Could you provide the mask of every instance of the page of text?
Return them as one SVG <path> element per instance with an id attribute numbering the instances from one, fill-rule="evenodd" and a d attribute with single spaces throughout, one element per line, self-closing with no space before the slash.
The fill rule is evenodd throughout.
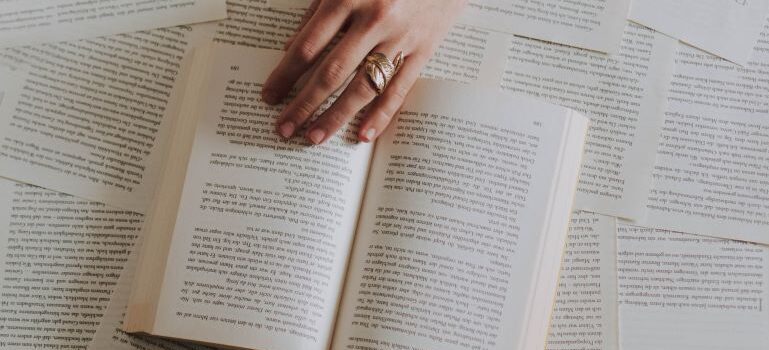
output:
<path id="1" fill-rule="evenodd" d="M 99 325 L 122 270 L 137 240 L 143 219 L 140 214 L 109 208 L 102 204 L 31 186 L 0 179 L 0 291 L 2 297 L 0 304 L 0 344 L 2 348 L 23 349 L 59 348 L 85 349 Z"/>
<path id="2" fill-rule="evenodd" d="M 259 97 L 262 84 L 280 57 L 280 51 L 253 49 L 217 44 L 212 50 L 210 79 L 200 93 L 200 115 L 168 261 L 155 330 L 159 334 L 226 345 L 261 349 L 327 349 L 371 155 L 371 145 L 356 143 L 355 123 L 338 134 L 326 145 L 312 147 L 300 140 L 282 141 L 273 130 L 280 108 L 263 104 Z"/>
<path id="3" fill-rule="evenodd" d="M 547 0 L 540 1 L 518 0 L 470 0 L 466 10 L 460 21 L 480 27 L 588 49 L 603 52 L 617 52 L 626 22 L 626 17 L 631 0 L 597 0 L 575 1 Z"/>
<path id="4" fill-rule="evenodd" d="M 103 36 L 224 19 L 226 15 L 225 0 L 109 0 L 91 1 L 69 0 L 2 0 L 0 4 L 0 48 L 35 45 L 39 44 L 82 39 Z"/>
<path id="5" fill-rule="evenodd" d="M 661 134 L 653 176 L 654 184 L 647 201 L 648 215 L 640 223 L 644 226 L 764 243 L 769 243 L 769 69 L 769 42 L 763 41 L 755 50 L 754 59 L 745 68 L 682 44 L 676 59 L 676 72 L 669 90 L 669 104 Z M 769 36 L 769 20 L 767 23 L 763 36 Z"/>
<path id="6" fill-rule="evenodd" d="M 509 61 L 502 85 L 504 89 L 540 98 L 581 112 L 592 120 L 585 150 L 576 203 L 577 208 L 625 218 L 641 219 L 645 212 L 645 199 L 648 195 L 658 138 L 666 103 L 666 90 L 671 78 L 676 41 L 637 25 L 629 24 L 626 28 L 618 54 L 611 56 L 536 40 L 514 37 L 508 56 Z"/>
<path id="7" fill-rule="evenodd" d="M 769 248 L 760 245 L 625 225 L 620 225 L 618 231 L 618 266 L 621 348 L 625 350 L 690 350 L 713 349 L 757 350 L 769 348 L 769 311 L 764 305 L 769 293 Z"/>
<path id="8" fill-rule="evenodd" d="M 206 37 L 205 27 L 176 27 L 165 29 L 73 42 L 0 50 L 0 58 L 29 72 L 18 85 L 8 93 L 0 111 L 0 175 L 13 179 L 138 212 L 145 212 L 150 200 L 170 122 L 164 118 L 177 99 L 173 86 L 181 78 L 184 53 Z"/>
<path id="9" fill-rule="evenodd" d="M 562 264 L 560 278 L 546 346 L 546 350 L 618 350 L 618 325 L 616 263 L 616 227 L 615 218 L 587 212 L 575 212 L 572 216 Z"/>
<path id="10" fill-rule="evenodd" d="M 397 121 L 378 141 L 344 292 L 332 349 L 367 347 L 379 349 L 518 349 L 524 341 L 524 328 L 530 319 L 528 307 L 542 248 L 552 186 L 559 171 L 557 164 L 567 130 L 565 109 L 520 97 L 501 95 L 494 90 L 472 89 L 422 80 L 412 91 Z M 549 305 L 531 312 L 542 312 L 553 307 Z M 544 343 L 545 331 L 537 343 Z"/>
<path id="11" fill-rule="evenodd" d="M 632 20 L 723 58 L 741 65 L 747 64 L 753 53 L 753 49 L 759 39 L 765 21 L 769 13 L 769 1 L 739 0 L 643 0 L 632 2 L 629 17 Z"/>

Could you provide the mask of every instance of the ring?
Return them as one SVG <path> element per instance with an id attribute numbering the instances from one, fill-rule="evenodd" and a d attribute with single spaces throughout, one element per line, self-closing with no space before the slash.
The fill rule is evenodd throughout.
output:
<path id="1" fill-rule="evenodd" d="M 404 60 L 402 52 L 398 53 L 394 61 L 390 61 L 384 54 L 376 52 L 368 55 L 365 60 L 365 69 L 369 79 L 376 89 L 378 94 L 381 95 L 400 68 Z"/>

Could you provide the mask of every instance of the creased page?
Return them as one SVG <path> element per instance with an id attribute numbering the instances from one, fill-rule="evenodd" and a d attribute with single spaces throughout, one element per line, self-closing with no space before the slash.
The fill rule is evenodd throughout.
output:
<path id="1" fill-rule="evenodd" d="M 470 0 L 461 22 L 492 30 L 506 32 L 524 36 L 597 51 L 613 53 L 618 50 L 631 0 L 597 0 L 575 1 L 547 0 L 538 1 L 520 0 Z"/>
<path id="2" fill-rule="evenodd" d="M 502 85 L 503 89 L 539 98 L 580 111 L 591 120 L 575 206 L 580 209 L 632 219 L 643 218 L 645 211 L 644 203 L 651 185 L 651 176 L 660 128 L 666 104 L 666 92 L 672 73 L 676 41 L 638 25 L 630 24 L 626 27 L 619 52 L 612 56 L 530 39 L 514 37 L 508 55 L 508 65 Z"/>
<path id="3" fill-rule="evenodd" d="M 616 259 L 616 220 L 612 217 L 586 212 L 575 212 L 572 217 L 561 269 L 560 279 L 547 341 L 546 350 L 618 350 L 618 327 Z"/>
<path id="4" fill-rule="evenodd" d="M 182 62 L 186 51 L 209 35 L 205 26 L 180 27 L 72 42 L 0 50 L 0 59 L 20 67 L 28 73 L 7 96 L 0 109 L 0 175 L 9 178 L 138 212 L 144 212 L 150 200 L 159 166 L 159 155 L 165 144 L 169 121 L 164 117 L 174 106 L 177 93 L 172 88 L 182 75 Z"/>
<path id="5" fill-rule="evenodd" d="M 346 264 L 362 198 L 372 145 L 355 143 L 355 123 L 336 135 L 326 146 L 310 147 L 299 139 L 284 141 L 274 133 L 274 122 L 281 109 L 260 102 L 260 89 L 282 52 L 215 44 L 211 50 L 210 69 L 205 87 L 190 102 L 196 103 L 199 119 L 171 245 L 153 334 L 254 349 L 327 349 Z"/>
<path id="6" fill-rule="evenodd" d="M 0 48 L 24 46 L 105 36 L 224 19 L 226 15 L 225 0 L 106 0 L 92 1 L 70 0 L 0 0 Z"/>
<path id="7" fill-rule="evenodd" d="M 129 334 L 121 330 L 130 293 L 131 283 L 135 275 L 135 271 L 138 255 L 138 249 L 134 249 L 128 260 L 122 273 L 115 286 L 115 290 L 104 313 L 103 319 L 88 346 L 89 350 L 211 350 L 213 349 L 199 345 L 169 340 L 156 337 Z"/>
<path id="8" fill-rule="evenodd" d="M 572 194 L 576 181 L 577 163 L 569 170 L 557 165 L 562 159 L 579 159 L 580 145 L 566 146 L 565 135 L 580 129 L 583 139 L 587 120 L 569 122 L 567 110 L 535 100 L 500 93 L 495 89 L 468 89 L 460 85 L 421 80 L 410 94 L 397 121 L 378 141 L 344 291 L 332 349 L 374 347 L 380 349 L 521 349 L 531 343 L 545 344 L 546 326 L 555 292 L 558 264 L 554 265 L 552 290 L 536 287 L 538 273 L 549 274 L 539 269 L 547 234 L 561 235 L 556 253 L 548 252 L 548 257 L 560 256 L 567 228 L 568 208 L 563 212 L 562 222 L 550 224 L 563 229 L 559 234 L 548 232 L 548 215 L 554 215 L 553 202 L 570 203 L 570 197 L 554 199 L 553 186 L 561 172 L 571 172 Z M 547 305 L 532 305 L 534 289 L 538 294 L 547 296 Z M 541 335 L 532 319 L 544 315 L 544 322 Z"/>
<path id="9" fill-rule="evenodd" d="M 631 5 L 629 19 L 666 34 L 708 52 L 730 61 L 743 65 L 747 64 L 759 39 L 765 20 L 769 14 L 769 1 L 762 0 L 634 0 Z"/>
<path id="10" fill-rule="evenodd" d="M 618 232 L 618 265 L 621 350 L 698 350 L 705 349 L 764 350 L 769 348 L 769 310 L 764 304 L 769 296 L 769 248 L 761 245 L 624 225 L 620 225 Z"/>
<path id="11" fill-rule="evenodd" d="M 0 292 L 2 296 L 0 303 L 0 342 L 4 348 L 21 349 L 64 348 L 85 348 L 98 328 L 124 266 L 138 238 L 143 218 L 140 214 L 107 207 L 102 204 L 31 186 L 0 179 L 0 239 Z"/>
<path id="12" fill-rule="evenodd" d="M 681 45 L 676 61 L 676 72 L 669 91 L 669 104 L 661 134 L 653 176 L 654 184 L 647 201 L 647 218 L 638 223 L 644 226 L 769 244 L 769 69 L 769 42 L 763 40 L 755 51 L 754 59 L 744 68 L 685 45 Z M 769 20 L 767 23 L 763 36 L 769 36 Z"/>

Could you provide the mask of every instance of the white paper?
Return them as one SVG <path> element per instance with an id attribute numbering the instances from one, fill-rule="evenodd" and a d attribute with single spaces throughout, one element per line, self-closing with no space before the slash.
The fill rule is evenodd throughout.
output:
<path id="1" fill-rule="evenodd" d="M 764 350 L 769 348 L 769 309 L 764 305 L 769 295 L 769 250 L 766 246 L 624 225 L 620 225 L 618 232 L 618 264 L 621 350 L 698 350 L 705 349 Z"/>
<path id="2" fill-rule="evenodd" d="M 0 109 L 0 175 L 9 178 L 138 212 L 144 212 L 151 198 L 161 153 L 164 148 L 170 122 L 164 115 L 175 109 L 177 92 L 172 88 L 182 75 L 185 52 L 211 35 L 209 25 L 193 27 L 176 27 L 80 41 L 0 50 L 0 59 L 21 67 L 26 74 L 13 84 Z"/>
<path id="3" fill-rule="evenodd" d="M 108 207 L 102 204 L 31 186 L 0 179 L 0 292 L 3 296 L 0 300 L 0 342 L 4 349 L 85 348 L 99 325 L 121 272 L 137 240 L 143 219 L 142 215 Z"/>
<path id="4" fill-rule="evenodd" d="M 647 203 L 647 217 L 638 223 L 644 226 L 769 244 L 769 72 L 766 68 L 769 63 L 769 42 L 763 41 L 755 50 L 754 58 L 744 68 L 682 44 L 677 57 L 676 72 L 669 91 L 669 104 L 662 129 L 653 176 L 654 182 Z M 769 20 L 762 35 L 769 37 Z"/>
<path id="5" fill-rule="evenodd" d="M 627 218 L 640 219 L 646 214 L 644 202 L 651 185 L 651 173 L 655 159 L 655 152 L 666 103 L 666 92 L 672 74 L 676 44 L 674 40 L 635 24 L 628 24 L 618 53 L 612 56 L 526 38 L 512 37 L 508 55 L 508 64 L 502 84 L 503 89 L 536 97 L 577 110 L 592 119 L 575 204 L 578 209 Z"/>
<path id="6" fill-rule="evenodd" d="M 547 0 L 538 1 L 520 0 L 470 0 L 468 5 L 460 21 L 465 23 L 492 30 L 500 31 L 597 51 L 613 53 L 618 50 L 631 0 L 597 0 L 575 1 Z"/>
<path id="7" fill-rule="evenodd" d="M 765 20 L 769 14 L 769 1 L 763 0 L 634 0 L 632 3 L 629 18 L 634 21 L 683 41 L 701 49 L 733 62 L 743 65 L 747 63 L 759 38 Z"/>
<path id="8" fill-rule="evenodd" d="M 587 212 L 575 212 L 572 216 L 562 264 L 560 278 L 546 348 L 548 350 L 571 350 L 575 349 L 594 350 L 616 350 L 618 346 L 618 331 L 616 243 L 616 220 L 610 217 Z"/>
<path id="9" fill-rule="evenodd" d="M 33 45 L 44 43 L 67 41 L 139 31 L 222 19 L 226 17 L 225 0 L 107 0 L 91 1 L 69 0 L 0 0 L 0 48 Z"/>

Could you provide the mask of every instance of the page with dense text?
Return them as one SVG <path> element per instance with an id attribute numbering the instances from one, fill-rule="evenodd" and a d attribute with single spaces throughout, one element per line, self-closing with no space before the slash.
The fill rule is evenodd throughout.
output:
<path id="1" fill-rule="evenodd" d="M 546 345 L 546 350 L 618 350 L 618 325 L 616 259 L 616 220 L 611 217 L 588 212 L 574 212 L 572 216 L 560 274 L 558 287 Z"/>
<path id="2" fill-rule="evenodd" d="M 511 33 L 519 35 L 602 52 L 615 53 L 619 47 L 631 0 L 598 0 L 576 1 L 547 0 L 539 1 L 516 0 L 470 0 L 460 22 L 492 30 Z"/>
<path id="3" fill-rule="evenodd" d="M 226 15 L 225 0 L 111 0 L 91 1 L 69 0 L 0 0 L 0 48 L 34 45 L 112 35 L 224 19 Z"/>
<path id="4" fill-rule="evenodd" d="M 5 177 L 138 212 L 144 212 L 150 202 L 160 165 L 159 158 L 165 146 L 170 122 L 166 117 L 176 107 L 179 93 L 172 88 L 182 78 L 185 53 L 211 36 L 210 27 L 203 25 L 192 27 L 176 27 L 87 40 L 0 50 L 0 60 L 23 69 L 28 73 L 6 96 L 0 110 L 0 175 Z"/>
<path id="5" fill-rule="evenodd" d="M 632 219 L 642 219 L 645 213 L 645 200 L 649 191 L 657 144 L 667 102 L 667 88 L 672 76 L 676 44 L 674 40 L 639 25 L 627 24 L 618 54 L 608 55 L 526 38 L 512 37 L 507 66 L 502 83 L 502 89 L 535 97 L 579 111 L 591 119 L 580 178 L 576 206 L 579 209 Z"/>
<path id="6" fill-rule="evenodd" d="M 678 0 L 674 1 L 666 0 L 637 0 L 632 2 L 629 15 L 629 19 L 730 61 L 743 65 L 747 64 L 753 53 L 754 47 L 761 37 L 762 28 L 769 13 L 769 1 L 761 0 Z"/>
<path id="7" fill-rule="evenodd" d="M 410 94 L 396 123 L 378 140 L 344 291 L 332 349 L 346 349 L 370 346 L 382 349 L 521 349 L 533 343 L 544 344 L 547 324 L 555 292 L 558 266 L 567 228 L 579 159 L 587 120 L 561 107 L 530 99 L 500 93 L 495 89 L 467 89 L 460 85 L 421 80 Z M 570 180 L 571 192 L 555 194 L 560 175 Z M 538 285 L 537 279 L 549 274 L 552 278 L 552 290 Z M 557 236 L 554 251 L 542 252 L 552 236 Z M 540 264 L 554 258 L 553 271 L 542 271 Z M 544 304 L 535 304 L 534 293 L 548 301 Z M 536 319 L 539 315 L 543 323 L 539 330 Z"/>
<path id="8" fill-rule="evenodd" d="M 133 250 L 140 234 L 142 215 L 108 207 L 102 204 L 0 178 L 0 293 L 3 297 L 0 301 L 0 343 L 4 349 L 28 350 L 45 348 L 56 349 L 85 349 L 99 326 L 129 255 Z"/>
<path id="9" fill-rule="evenodd" d="M 246 48 L 217 44 L 210 49 L 210 72 L 202 90 L 190 97 L 198 112 L 195 136 L 169 253 L 153 334 L 225 345 L 259 349 L 327 349 L 348 256 L 363 194 L 372 148 L 371 144 L 357 144 L 354 122 L 324 145 L 312 147 L 301 138 L 284 141 L 274 131 L 274 124 L 281 107 L 265 105 L 260 99 L 260 88 L 283 53 L 279 51 Z"/>
<path id="10" fill-rule="evenodd" d="M 647 217 L 638 223 L 644 226 L 769 244 L 769 72 L 766 68 L 769 63 L 769 42 L 763 40 L 755 49 L 754 57 L 744 68 L 686 45 L 681 45 L 676 58 L 676 71 L 669 90 L 669 103 L 661 133 L 653 175 L 654 182 L 647 201 Z M 769 37 L 769 19 L 762 34 Z"/>
<path id="11" fill-rule="evenodd" d="M 618 269 L 621 348 L 625 350 L 690 350 L 713 349 L 760 350 L 769 348 L 769 309 L 763 305 L 769 295 L 769 250 L 766 246 L 736 241 L 690 235 L 662 230 L 620 225 L 618 231 Z"/>

